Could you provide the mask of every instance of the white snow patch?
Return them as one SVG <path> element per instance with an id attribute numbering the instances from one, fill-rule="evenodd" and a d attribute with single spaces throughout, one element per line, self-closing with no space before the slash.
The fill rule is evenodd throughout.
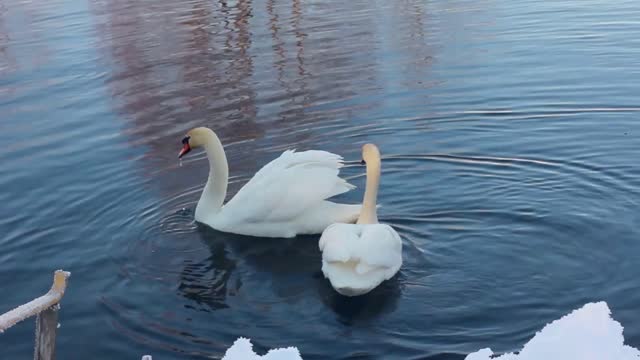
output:
<path id="1" fill-rule="evenodd" d="M 253 346 L 248 338 L 239 337 L 234 343 L 226 352 L 222 360 L 303 360 L 297 348 L 293 347 L 274 349 L 267 352 L 267 354 L 260 356 L 255 353 L 252 348 Z"/>
<path id="2" fill-rule="evenodd" d="M 493 358 L 493 353 L 489 347 L 468 355 L 465 360 L 602 360 L 640 360 L 640 350 L 624 345 L 623 328 L 620 323 L 612 319 L 610 310 L 605 302 L 590 303 L 553 322 L 548 324 L 529 341 L 518 354 L 509 353 Z"/>

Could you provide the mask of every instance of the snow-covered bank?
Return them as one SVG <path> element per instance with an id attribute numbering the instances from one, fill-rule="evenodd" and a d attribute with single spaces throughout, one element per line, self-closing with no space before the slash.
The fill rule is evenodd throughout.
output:
<path id="1" fill-rule="evenodd" d="M 495 357 L 491 349 L 486 348 L 468 355 L 464 360 L 635 360 L 640 360 L 640 350 L 624 344 L 623 328 L 620 323 L 611 318 L 611 312 L 605 301 L 596 303 L 589 303 L 565 316 L 548 324 L 527 343 L 518 354 L 509 353 Z M 260 356 L 255 353 L 249 340 L 245 338 L 239 338 L 227 352 L 222 360 L 302 360 L 298 349 L 294 347 L 270 350 L 266 355 Z"/>
<path id="2" fill-rule="evenodd" d="M 237 339 L 234 343 L 226 352 L 222 360 L 302 360 L 298 349 L 294 347 L 275 349 L 268 351 L 266 355 L 260 356 L 255 353 L 252 348 L 253 346 L 249 339 L 243 338 L 242 337 Z"/>
<path id="3" fill-rule="evenodd" d="M 466 360 L 566 360 L 570 359 L 591 360 L 640 360 L 640 350 L 624 345 L 623 328 L 620 323 L 612 319 L 610 310 L 605 302 L 588 304 L 555 321 L 548 324 L 527 343 L 518 354 L 508 353 L 498 357 L 492 357 L 493 353 L 488 347 L 466 356 Z"/>

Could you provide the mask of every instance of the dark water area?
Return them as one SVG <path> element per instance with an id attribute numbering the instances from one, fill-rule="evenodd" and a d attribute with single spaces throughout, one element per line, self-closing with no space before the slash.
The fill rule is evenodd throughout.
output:
<path id="1" fill-rule="evenodd" d="M 78 0 L 41 2 L 0 0 L 0 314 L 47 291 L 53 270 L 61 268 L 73 273 L 60 312 L 59 359 L 138 359 L 145 353 L 160 359 L 219 359 L 238 336 L 250 337 L 258 350 L 297 345 L 305 359 L 463 359 L 465 354 L 487 346 L 498 352 L 517 350 L 545 324 L 590 301 L 607 300 L 615 318 L 624 325 L 627 344 L 640 347 L 640 139 L 640 6 L 634 1 L 366 1 L 220 1 Z M 361 200 L 364 184 L 363 167 L 356 165 L 362 143 L 375 142 L 384 154 L 379 219 L 395 227 L 404 240 L 404 264 L 398 276 L 363 298 L 346 299 L 337 295 L 322 276 L 316 235 L 287 239 L 260 239 L 221 233 L 193 223 L 193 212 L 208 171 L 204 154 L 191 155 L 180 168 L 176 157 L 183 134 L 191 128 L 205 125 L 219 132 L 230 162 L 230 197 L 260 168 L 286 148 L 327 150 L 343 155 L 349 163 L 342 173 L 359 188 L 338 198 L 351 204 Z M 1 359 L 26 359 L 33 352 L 33 321 L 28 321 L 0 335 Z"/>

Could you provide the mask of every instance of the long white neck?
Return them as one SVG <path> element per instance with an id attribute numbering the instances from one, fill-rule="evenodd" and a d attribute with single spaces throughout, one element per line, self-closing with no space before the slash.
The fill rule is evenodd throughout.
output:
<path id="1" fill-rule="evenodd" d="M 374 224 L 378 223 L 376 205 L 377 207 L 377 198 L 381 168 L 380 159 L 368 160 L 366 164 L 366 187 L 364 196 L 363 205 L 357 224 Z"/>
<path id="2" fill-rule="evenodd" d="M 221 208 L 225 199 L 228 185 L 228 163 L 224 149 L 219 139 L 215 133 L 211 131 L 207 137 L 204 145 L 209 163 L 209 176 L 206 184 L 196 208 L 196 217 L 206 214 L 217 213 Z"/>

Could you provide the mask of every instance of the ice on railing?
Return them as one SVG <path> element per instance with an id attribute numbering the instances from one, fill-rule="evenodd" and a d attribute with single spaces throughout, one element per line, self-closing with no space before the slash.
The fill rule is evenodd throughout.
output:
<path id="1" fill-rule="evenodd" d="M 70 273 L 62 270 L 57 270 L 54 275 L 54 281 L 52 286 L 48 292 L 44 295 L 35 299 L 8 312 L 0 315 L 0 334 L 17 323 L 22 321 L 30 317 L 35 316 L 41 312 L 53 306 L 57 306 L 65 292 L 67 283 L 66 284 L 67 279 L 70 275 Z"/>
<path id="2" fill-rule="evenodd" d="M 253 346 L 249 339 L 243 338 L 242 337 L 237 339 L 234 343 L 226 352 L 222 360 L 303 360 L 297 348 L 293 347 L 275 349 L 268 351 L 266 355 L 260 356 L 253 351 Z"/>
<path id="3" fill-rule="evenodd" d="M 467 356 L 465 360 L 570 360 L 640 360 L 640 351 L 634 348 L 624 344 L 623 329 L 622 325 L 610 317 L 611 313 L 605 301 L 588 304 L 559 319 L 548 324 L 529 341 L 518 354 L 509 353 L 496 357 L 488 347 Z"/>

